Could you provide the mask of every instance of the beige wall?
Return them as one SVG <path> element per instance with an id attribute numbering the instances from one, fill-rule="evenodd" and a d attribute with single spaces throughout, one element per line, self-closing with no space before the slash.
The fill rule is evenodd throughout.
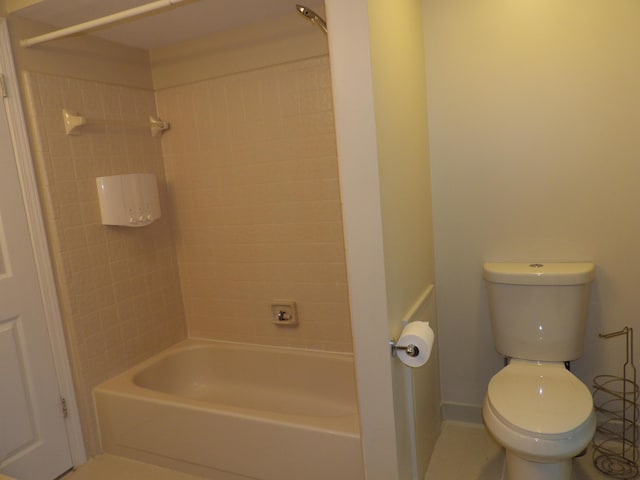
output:
<path id="1" fill-rule="evenodd" d="M 433 237 L 431 213 L 431 201 L 424 51 L 421 1 L 404 0 L 391 3 L 380 1 L 369 1 L 373 81 L 375 104 L 385 258 L 387 282 L 389 318 L 393 321 L 402 318 L 427 287 L 434 282 Z M 398 325 L 393 325 L 392 331 L 399 334 Z"/>
<path id="2" fill-rule="evenodd" d="M 584 2 L 579 0 L 522 2 L 503 0 L 426 0 L 425 7 L 431 150 L 432 157 L 443 397 L 447 401 L 480 406 L 489 378 L 501 367 L 501 360 L 493 347 L 482 275 L 483 261 L 593 261 L 597 266 L 597 280 L 593 286 L 584 356 L 572 368 L 589 385 L 594 374 L 621 372 L 623 346 L 618 340 L 598 340 L 596 332 L 617 330 L 625 325 L 637 326 L 637 246 L 640 242 L 640 196 L 636 181 L 640 176 L 638 127 L 640 62 L 638 54 L 640 11 L 634 0 Z"/>
<path id="3" fill-rule="evenodd" d="M 399 479 L 393 391 L 391 383 L 391 365 L 388 347 L 389 335 L 380 212 L 380 196 L 369 42 L 369 20 L 366 0 L 326 0 L 327 22 L 331 29 L 329 37 L 338 155 L 351 316 L 359 402 L 359 408 L 365 475 L 368 480 L 395 480 Z"/>
<path id="4" fill-rule="evenodd" d="M 294 60 L 300 54 L 294 37 L 286 45 L 279 40 L 270 46 L 272 67 L 253 62 L 253 54 L 240 49 L 235 56 L 226 51 L 216 54 L 219 36 L 198 42 L 198 57 L 185 54 L 192 51 L 193 43 L 171 48 L 171 56 L 190 59 L 179 77 L 166 77 L 167 69 L 154 67 L 154 83 L 180 85 L 157 91 L 159 114 L 173 124 L 162 140 L 187 322 L 190 336 L 342 351 L 351 351 L 351 335 L 345 265 L 329 66 L 326 54 L 326 37 L 304 23 L 303 43 L 310 29 L 323 56 L 304 60 Z M 294 328 L 272 325 L 271 302 L 281 298 L 297 301 L 300 324 Z M 154 59 L 164 57 L 165 52 L 151 52 Z M 229 73 L 218 78 L 218 71 Z M 216 73 L 209 69 L 216 64 Z"/>
<path id="5" fill-rule="evenodd" d="M 149 227 L 139 228 L 106 227 L 101 224 L 95 180 L 97 176 L 141 172 L 157 174 L 162 192 L 162 207 L 166 212 L 167 206 L 164 185 L 164 171 L 159 140 L 152 138 L 146 123 L 149 115 L 156 112 L 153 91 L 118 86 L 54 75 L 26 72 L 24 78 L 38 180 L 46 222 L 76 390 L 88 452 L 91 456 L 98 451 L 97 428 L 95 423 L 91 390 L 93 386 L 183 338 L 185 329 L 174 245 L 167 214 Z M 79 135 L 65 135 L 62 117 L 62 107 L 80 112 L 90 119 Z"/>
<path id="6" fill-rule="evenodd" d="M 391 338 L 398 338 L 408 313 L 430 285 L 435 283 L 433 251 L 429 155 L 422 10 L 421 0 L 398 0 L 391 2 L 380 0 L 369 0 L 371 56 L 378 159 L 389 331 Z M 424 475 L 440 429 L 439 355 L 435 352 L 426 367 L 414 372 L 415 390 L 422 395 L 401 395 L 407 368 L 399 362 L 392 362 L 401 478 L 408 478 L 412 472 L 401 470 L 409 468 L 412 448 L 418 448 L 418 477 Z M 402 418 L 402 411 L 411 400 L 415 401 L 416 420 Z M 409 443 L 411 429 L 418 431 L 421 441 L 417 446 Z M 426 316 L 437 335 L 438 331 L 435 311 Z"/>
<path id="7" fill-rule="evenodd" d="M 416 402 L 419 413 L 429 417 L 425 436 L 423 418 L 414 417 L 416 425 L 418 465 L 415 472 L 411 472 L 411 457 L 414 445 L 410 445 L 411 397 L 406 388 L 410 372 L 389 354 L 388 341 L 400 332 L 402 320 L 433 279 L 427 261 L 420 266 L 420 261 L 431 257 L 428 218 L 420 214 L 428 210 L 428 204 L 410 205 L 417 212 L 412 222 L 400 207 L 406 205 L 405 194 L 427 198 L 422 191 L 428 188 L 428 163 L 426 143 L 426 112 L 421 27 L 421 3 L 412 1 L 392 2 L 326 0 L 335 102 L 335 116 L 338 147 L 355 359 L 356 363 L 365 471 L 368 479 L 392 480 L 402 478 L 421 478 L 439 427 L 438 363 L 436 354 L 422 373 L 429 371 L 427 378 L 420 379 L 420 398 Z M 397 185 L 403 184 L 389 167 L 392 156 L 402 165 L 397 172 L 398 177 L 407 176 L 409 192 L 401 192 L 403 199 L 396 202 L 391 198 Z M 415 253 L 416 265 L 389 265 L 404 247 Z M 396 223 L 407 236 L 394 238 L 393 233 L 383 231 Z M 410 148 L 401 143 L 408 139 L 401 128 L 409 128 L 419 136 L 409 136 Z M 421 313 L 431 320 L 436 319 L 432 304 Z M 398 106 L 383 98 L 387 94 L 398 95 Z M 412 93 L 417 95 L 415 102 L 404 102 Z M 410 288 L 406 295 L 399 292 L 402 284 Z M 425 242 L 415 241 L 407 235 L 414 234 Z M 381 117 L 392 114 L 393 122 Z M 402 10 L 401 15 L 393 11 L 395 6 Z"/>

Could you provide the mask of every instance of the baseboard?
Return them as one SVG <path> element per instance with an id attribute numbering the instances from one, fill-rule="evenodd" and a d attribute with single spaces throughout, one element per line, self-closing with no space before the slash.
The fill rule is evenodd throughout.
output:
<path id="1" fill-rule="evenodd" d="M 448 402 L 444 402 L 441 406 L 443 420 L 448 421 L 481 425 L 483 424 L 482 415 L 482 408 L 480 405 L 476 405 Z"/>

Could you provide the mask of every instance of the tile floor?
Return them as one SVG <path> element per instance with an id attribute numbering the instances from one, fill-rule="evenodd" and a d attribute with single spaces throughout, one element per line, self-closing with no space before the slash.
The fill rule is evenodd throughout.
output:
<path id="1" fill-rule="evenodd" d="M 482 426 L 445 422 L 434 452 L 425 480 L 502 480 L 504 453 Z M 94 458 L 74 472 L 66 476 L 64 480 L 201 480 L 201 478 L 122 458 L 105 454 Z M 611 479 L 594 469 L 590 453 L 575 461 L 573 480 L 606 480 Z"/>
<path id="2" fill-rule="evenodd" d="M 430 463 L 425 480 L 501 480 L 504 460 L 504 452 L 495 442 L 481 425 L 461 424 L 450 422 L 445 422 Z M 574 463 L 573 476 L 572 480 L 610 480 L 611 478 L 598 471 L 593 465 L 591 453 L 589 450 L 586 455 L 577 459 Z"/>
<path id="3" fill-rule="evenodd" d="M 103 454 L 93 458 L 73 472 L 65 476 L 63 480 L 203 480 L 202 478 L 131 460 L 106 454 Z"/>

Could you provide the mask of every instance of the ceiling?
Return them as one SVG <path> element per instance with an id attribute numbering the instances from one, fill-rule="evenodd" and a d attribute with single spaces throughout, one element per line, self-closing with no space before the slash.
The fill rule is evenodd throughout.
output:
<path id="1" fill-rule="evenodd" d="M 186 0 L 179 4 L 96 29 L 92 34 L 123 44 L 145 49 L 153 49 L 204 36 L 211 33 L 261 23 L 281 16 L 295 14 L 295 0 Z M 52 25 L 52 30 L 81 23 L 149 3 L 154 0 L 43 0 L 32 5 L 14 12 L 10 15 Z M 323 15 L 323 0 L 297 0 L 297 1 Z"/>

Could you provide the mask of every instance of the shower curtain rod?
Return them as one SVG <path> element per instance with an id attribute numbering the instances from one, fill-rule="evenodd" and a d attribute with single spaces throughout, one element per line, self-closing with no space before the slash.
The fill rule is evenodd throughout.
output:
<path id="1" fill-rule="evenodd" d="M 21 40 L 19 44 L 23 47 L 28 47 L 67 36 L 101 26 L 116 22 L 120 20 L 132 17 L 183 2 L 184 0 L 157 0 L 153 2 L 92 20 L 64 28 L 41 35 Z"/>

